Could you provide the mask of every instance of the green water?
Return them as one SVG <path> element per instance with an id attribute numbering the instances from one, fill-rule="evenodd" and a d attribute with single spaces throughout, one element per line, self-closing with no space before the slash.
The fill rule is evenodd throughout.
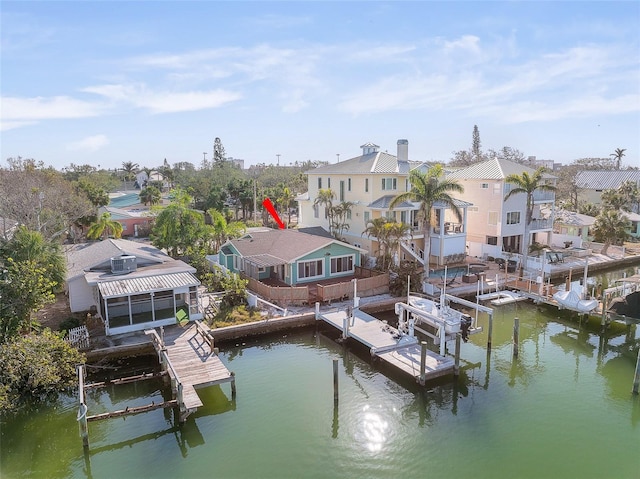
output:
<path id="1" fill-rule="evenodd" d="M 637 327 L 614 326 L 603 338 L 573 318 L 557 318 L 558 312 L 520 303 L 495 310 L 492 352 L 487 356 L 486 317 L 479 318 L 486 330 L 462 346 L 462 371 L 459 379 L 429 383 L 425 389 L 369 360 L 368 353 L 350 343 L 346 348 L 334 342 L 331 329 L 311 330 L 225 347 L 221 358 L 237 376 L 237 401 L 231 402 L 229 385 L 200 390 L 206 407 L 177 427 L 169 410 L 159 410 L 135 416 L 90 423 L 90 454 L 84 455 L 76 421 L 76 406 L 72 398 L 61 399 L 54 407 L 18 417 L 2 425 L 1 474 L 3 478 L 33 477 L 156 478 L 198 477 L 221 478 L 415 478 L 640 478 L 640 399 L 630 394 L 640 337 Z M 91 414 L 163 400 L 163 384 L 151 381 L 90 392 L 88 401 Z M 520 346 L 518 359 L 512 357 L 511 335 L 516 314 L 520 319 Z M 332 361 L 339 358 L 339 407 L 333 405 Z"/>

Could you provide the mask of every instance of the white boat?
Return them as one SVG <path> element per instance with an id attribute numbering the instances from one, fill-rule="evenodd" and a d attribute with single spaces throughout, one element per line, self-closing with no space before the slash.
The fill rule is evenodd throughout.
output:
<path id="1" fill-rule="evenodd" d="M 561 291 L 553 294 L 553 299 L 563 308 L 582 313 L 588 313 L 596 309 L 599 303 L 597 299 L 583 299 L 582 286 L 578 283 L 571 283 L 571 288 L 567 291 Z"/>
<path id="2" fill-rule="evenodd" d="M 479 295 L 477 297 L 478 300 L 483 301 L 490 300 L 491 304 L 496 305 L 512 304 L 512 303 L 525 300 L 528 298 L 526 296 L 518 292 L 505 290 L 501 291 Z"/>

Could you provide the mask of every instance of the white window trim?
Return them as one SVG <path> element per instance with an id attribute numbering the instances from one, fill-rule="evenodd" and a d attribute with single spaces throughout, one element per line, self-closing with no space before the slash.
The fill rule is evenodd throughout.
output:
<path id="1" fill-rule="evenodd" d="M 355 255 L 353 254 L 347 254 L 349 255 L 333 256 L 331 257 L 330 266 L 330 275 L 336 275 L 351 274 L 355 272 Z M 349 270 L 345 270 L 338 272 L 334 272 L 333 269 L 334 260 L 336 260 L 344 258 L 350 258 L 348 257 L 352 258 L 352 268 Z"/>
<path id="2" fill-rule="evenodd" d="M 324 277 L 324 272 L 322 272 L 313 276 L 308 276 L 300 277 L 300 265 L 303 265 L 307 263 L 318 263 L 318 262 L 322 264 L 322 268 L 324 271 L 324 260 L 322 259 L 312 259 L 314 260 L 299 261 L 296 263 L 297 271 L 298 275 L 297 278 L 298 281 L 303 280 L 319 278 Z"/>

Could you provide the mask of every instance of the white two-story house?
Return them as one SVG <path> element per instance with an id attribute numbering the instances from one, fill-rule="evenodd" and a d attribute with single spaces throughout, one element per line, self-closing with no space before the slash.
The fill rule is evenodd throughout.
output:
<path id="1" fill-rule="evenodd" d="M 375 256 L 379 247 L 377 239 L 364 234 L 370 220 L 383 217 L 411 225 L 412 234 L 402 242 L 398 257 L 413 260 L 424 265 L 424 239 L 421 229 L 417 203 L 405 202 L 390 211 L 389 206 L 394 197 L 410 189 L 409 174 L 412 169 L 427 170 L 428 166 L 422 162 L 410 161 L 408 157 L 408 141 L 402 139 L 397 141 L 397 155 L 380 151 L 378 145 L 370 143 L 361 146 L 363 154 L 347 160 L 308 171 L 308 191 L 297 198 L 299 205 L 299 223 L 300 227 L 322 226 L 329 231 L 329 221 L 322 206 L 314 204 L 320 189 L 331 189 L 335 195 L 334 205 L 346 200 L 354 204 L 347 219 L 349 227 L 343 234 L 344 240 L 358 247 L 366 249 L 371 256 Z M 464 261 L 466 241 L 466 211 L 470 203 L 458 200 L 457 205 L 463 213 L 463 221 L 459 222 L 445 204 L 434 205 L 431 238 L 431 265 L 442 265 Z"/>
<path id="2" fill-rule="evenodd" d="M 535 170 L 523 165 L 505 160 L 493 159 L 451 172 L 446 177 L 457 180 L 464 188 L 464 199 L 474 204 L 467 209 L 468 226 L 467 241 L 469 255 L 479 257 L 502 257 L 510 253 L 523 254 L 526 214 L 526 194 L 513 195 L 505 202 L 504 197 L 514 186 L 504 180 L 511 174 L 521 175 L 524 171 L 534 175 Z M 551 245 L 555 207 L 555 192 L 535 191 L 534 198 L 533 220 L 530 226 L 531 242 Z M 550 174 L 544 174 L 544 181 L 555 186 L 557 178 Z"/>

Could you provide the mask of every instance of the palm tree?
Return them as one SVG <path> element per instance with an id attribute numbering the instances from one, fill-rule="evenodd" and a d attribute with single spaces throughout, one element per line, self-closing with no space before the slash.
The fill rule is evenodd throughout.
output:
<path id="1" fill-rule="evenodd" d="M 530 225 L 532 221 L 534 195 L 535 191 L 545 191 L 552 192 L 556 190 L 555 186 L 546 184 L 543 176 L 546 171 L 545 167 L 539 167 L 532 175 L 525 171 L 521 175 L 513 174 L 509 175 L 505 178 L 505 182 L 515 185 L 504 197 L 504 201 L 515 195 L 526 194 L 525 233 L 524 231 L 523 259 L 520 270 L 521 277 L 526 266 L 530 244 Z"/>
<path id="2" fill-rule="evenodd" d="M 349 222 L 347 221 L 352 208 L 355 204 L 352 202 L 344 201 L 330 208 L 330 226 L 336 238 L 342 240 L 342 235 L 344 231 L 348 231 L 350 226 Z"/>
<path id="3" fill-rule="evenodd" d="M 593 229 L 594 237 L 596 241 L 604 243 L 601 254 L 606 255 L 609 245 L 628 239 L 629 233 L 628 231 L 631 227 L 631 222 L 618 211 L 612 210 L 605 210 L 597 217 Z"/>
<path id="4" fill-rule="evenodd" d="M 616 148 L 614 151 L 614 153 L 610 154 L 616 162 L 616 166 L 618 170 L 620 169 L 620 165 L 623 157 L 625 154 L 626 149 Z"/>
<path id="5" fill-rule="evenodd" d="M 332 213 L 333 201 L 336 197 L 334 192 L 330 189 L 321 189 L 318 191 L 318 195 L 314 202 L 314 206 L 324 205 L 325 209 L 325 218 L 329 220 L 329 226 L 330 232 L 333 236 L 332 227 Z"/>
<path id="6" fill-rule="evenodd" d="M 288 225 L 291 221 L 291 212 L 290 205 L 295 199 L 295 195 L 287 186 L 283 187 L 280 195 L 277 201 L 282 207 L 282 208 L 286 210 L 288 217 Z"/>
<path id="7" fill-rule="evenodd" d="M 213 253 L 217 253 L 225 242 L 229 239 L 238 237 L 244 233 L 246 229 L 243 223 L 239 222 L 233 222 L 227 223 L 225 216 L 220 212 L 214 209 L 211 209 L 206 212 L 211 216 L 212 220 L 211 230 L 212 244 L 211 248 Z"/>
<path id="8" fill-rule="evenodd" d="M 128 161 L 130 162 L 123 162 L 122 165 L 122 170 L 124 174 L 124 179 L 125 181 L 129 181 L 133 179 L 138 170 L 139 166 L 137 163 L 135 163 Z"/>
<path id="9" fill-rule="evenodd" d="M 442 203 L 450 208 L 458 220 L 462 221 L 462 214 L 450 193 L 464 193 L 464 188 L 457 181 L 444 178 L 444 171 L 442 165 L 431 166 L 425 174 L 416 169 L 410 172 L 409 179 L 411 186 L 411 190 L 396 196 L 390 204 L 390 209 L 405 201 L 416 202 L 420 204 L 418 214 L 422 221 L 422 230 L 424 238 L 424 254 L 425 266 L 424 279 L 427 279 L 429 272 L 430 245 L 432 210 L 436 202 Z"/>
<path id="10" fill-rule="evenodd" d="M 87 232 L 87 239 L 98 239 L 102 234 L 106 238 L 111 231 L 115 238 L 120 238 L 123 231 L 123 227 L 121 223 L 111 219 L 111 213 L 105 212 L 90 226 Z"/>
<path id="11" fill-rule="evenodd" d="M 140 200 L 144 205 L 154 205 L 160 203 L 162 195 L 160 190 L 154 186 L 147 186 L 141 190 L 139 194 Z"/>
<path id="12" fill-rule="evenodd" d="M 362 232 L 369 237 L 374 237 L 378 242 L 378 250 L 377 259 L 381 260 L 380 269 L 385 270 L 387 259 L 390 259 L 387 234 L 390 231 L 385 227 L 388 222 L 388 219 L 384 217 L 378 217 L 368 221 L 366 229 Z"/>

